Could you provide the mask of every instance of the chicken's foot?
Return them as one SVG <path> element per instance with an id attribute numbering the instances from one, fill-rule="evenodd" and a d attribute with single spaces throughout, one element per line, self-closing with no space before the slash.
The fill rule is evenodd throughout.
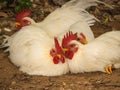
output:
<path id="1" fill-rule="evenodd" d="M 107 74 L 112 74 L 112 70 L 113 66 L 107 66 L 106 65 L 105 70 Z"/>

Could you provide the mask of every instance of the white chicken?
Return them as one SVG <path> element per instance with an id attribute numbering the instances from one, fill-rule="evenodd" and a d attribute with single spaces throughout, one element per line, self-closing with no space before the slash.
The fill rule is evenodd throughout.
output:
<path id="1" fill-rule="evenodd" d="M 49 37 L 46 33 L 46 32 L 37 27 L 30 25 L 23 27 L 23 28 L 8 39 L 8 44 L 9 48 L 8 49 L 10 53 L 10 55 L 9 57 L 12 63 L 13 63 L 19 67 L 21 71 L 28 73 L 27 74 L 33 75 L 37 75 L 54 76 L 61 75 L 67 73 L 69 71 L 68 66 L 68 65 L 65 60 L 64 57 L 61 52 L 61 47 L 60 49 L 59 44 L 56 38 L 54 39 Z M 55 45 L 54 43 L 55 41 Z"/>
<path id="2" fill-rule="evenodd" d="M 62 43 L 62 45 L 66 58 L 68 58 L 68 62 L 70 70 L 72 73 L 76 73 L 91 72 L 99 71 L 106 72 L 109 74 L 113 73 L 112 72 L 112 68 L 120 68 L 120 31 L 110 31 L 112 32 L 108 32 L 100 36 L 94 40 L 90 42 L 89 43 L 84 45 L 79 42 L 77 38 L 79 38 L 76 33 L 74 34 L 71 32 L 67 33 L 64 37 Z"/>
<path id="3" fill-rule="evenodd" d="M 96 6 L 98 2 L 99 3 L 103 3 L 101 1 L 97 0 L 72 0 L 70 1 L 65 4 L 60 8 L 59 8 L 54 11 L 49 15 L 41 22 L 35 23 L 37 22 L 33 22 L 35 21 L 29 17 L 24 17 L 23 20 L 27 20 L 31 22 L 31 24 L 35 24 L 34 25 L 39 27 L 43 30 L 47 32 L 50 36 L 55 37 L 53 36 L 58 36 L 58 35 L 70 30 L 71 27 L 74 32 L 73 26 L 75 29 L 75 31 L 80 32 L 84 31 L 85 36 L 90 40 L 93 40 L 94 38 L 93 32 L 91 31 L 90 26 L 94 25 L 95 20 L 97 20 L 94 16 L 88 13 L 85 9 L 89 8 L 91 6 Z"/>

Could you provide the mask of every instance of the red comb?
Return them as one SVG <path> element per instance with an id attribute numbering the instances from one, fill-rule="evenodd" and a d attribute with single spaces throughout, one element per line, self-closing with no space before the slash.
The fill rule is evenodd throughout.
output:
<path id="1" fill-rule="evenodd" d="M 66 33 L 67 34 L 63 36 L 65 37 L 62 39 L 62 47 L 65 48 L 68 44 L 70 41 L 77 39 L 77 33 L 73 34 L 73 33 L 74 32 L 70 31 Z"/>
<path id="2" fill-rule="evenodd" d="M 54 37 L 55 47 L 55 48 L 57 52 L 58 53 L 62 53 L 62 49 L 61 46 L 60 46 L 58 41 L 56 37 Z"/>
<path id="3" fill-rule="evenodd" d="M 16 17 L 16 21 L 19 21 L 25 17 L 30 17 L 31 13 L 31 11 L 29 10 L 23 10 L 17 14 Z"/>

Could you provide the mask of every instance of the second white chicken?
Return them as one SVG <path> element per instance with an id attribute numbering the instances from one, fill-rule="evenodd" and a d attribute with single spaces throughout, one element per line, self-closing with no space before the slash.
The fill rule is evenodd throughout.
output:
<path id="1" fill-rule="evenodd" d="M 68 58 L 68 62 L 70 70 L 72 73 L 76 73 L 91 72 L 99 71 L 106 72 L 109 74 L 113 73 L 112 72 L 112 68 L 120 68 L 120 31 L 110 31 L 112 32 L 108 32 L 100 36 L 94 40 L 85 45 L 84 45 L 77 41 L 77 34 L 70 33 L 66 35 L 65 36 L 62 43 L 63 43 L 62 47 L 66 50 L 65 53 L 66 58 Z"/>

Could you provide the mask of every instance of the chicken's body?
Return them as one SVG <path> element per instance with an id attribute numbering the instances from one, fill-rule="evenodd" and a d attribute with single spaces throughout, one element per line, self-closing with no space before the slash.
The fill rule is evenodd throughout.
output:
<path id="1" fill-rule="evenodd" d="M 72 28 L 72 26 L 76 26 L 74 25 L 79 22 L 79 27 L 80 25 L 82 29 L 83 27 L 85 32 L 89 31 L 92 33 L 88 33 L 87 35 L 92 36 L 92 40 L 94 37 L 92 31 L 91 32 L 90 26 L 94 25 L 94 23 L 96 19 L 93 15 L 89 14 L 85 9 L 89 8 L 91 6 L 96 6 L 98 1 L 98 3 L 101 1 L 97 0 L 72 0 L 70 1 L 65 4 L 60 8 L 57 9 L 47 16 L 43 21 L 36 23 L 31 19 L 27 17 L 24 19 L 30 20 L 32 25 L 33 23 L 34 25 L 39 27 L 43 30 L 47 32 L 49 35 L 53 37 L 63 33 L 66 32 Z M 81 29 L 77 28 L 77 31 L 79 32 L 83 31 Z M 84 22 L 85 24 L 85 25 L 83 24 Z"/>
<path id="2" fill-rule="evenodd" d="M 120 68 L 120 31 L 110 31 L 112 32 L 108 32 L 100 36 L 94 40 L 85 45 L 83 45 L 76 41 L 72 41 L 71 43 L 73 43 L 77 45 L 78 45 L 78 51 L 74 54 L 74 58 L 73 56 L 72 60 L 68 60 L 70 70 L 72 73 L 76 73 L 91 72 L 100 71 L 105 72 L 105 67 L 108 66 L 114 66 L 116 68 Z"/>
<path id="3" fill-rule="evenodd" d="M 42 30 L 37 27 L 30 25 L 31 26 L 26 26 L 24 27 L 19 31 L 12 36 L 11 39 L 8 40 L 9 46 L 10 58 L 11 62 L 12 62 L 19 67 L 20 67 L 20 70 L 27 73 L 31 75 L 39 75 L 54 76 L 61 75 L 67 73 L 69 71 L 67 63 L 64 63 L 54 64 L 51 56 L 50 55 L 50 51 L 54 46 L 54 41 L 52 37 L 52 39 L 47 35 L 45 31 Z"/>

